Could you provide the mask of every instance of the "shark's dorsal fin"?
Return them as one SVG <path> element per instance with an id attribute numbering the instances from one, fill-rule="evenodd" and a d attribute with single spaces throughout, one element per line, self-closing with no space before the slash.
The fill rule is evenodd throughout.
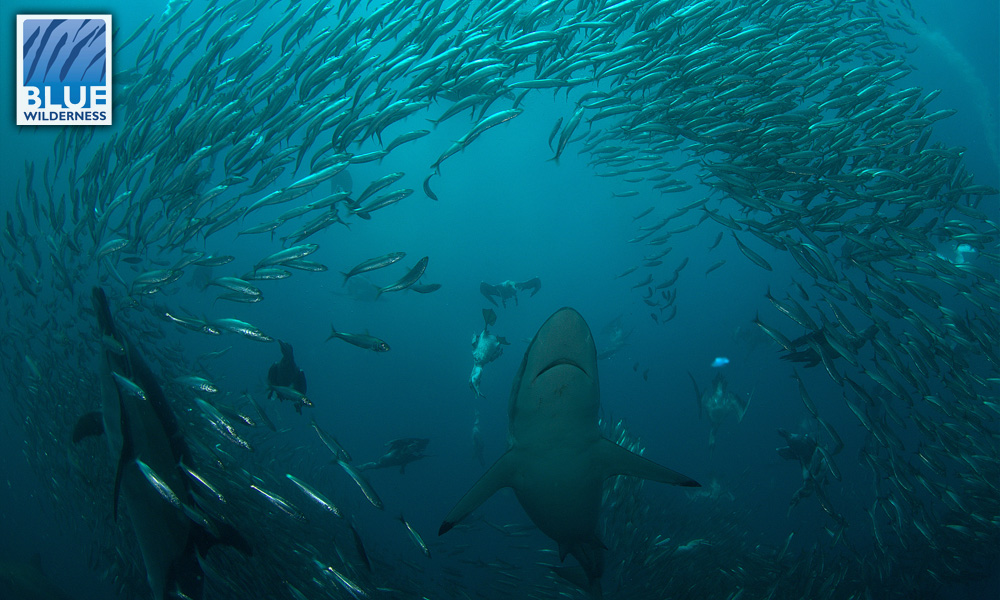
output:
<path id="1" fill-rule="evenodd" d="M 517 464 L 516 451 L 509 450 L 499 458 L 460 500 L 452 510 L 448 513 L 439 529 L 438 535 L 441 535 L 450 530 L 454 525 L 462 520 L 500 489 L 511 486 L 514 472 Z"/>
<path id="2" fill-rule="evenodd" d="M 598 443 L 595 454 L 596 471 L 606 478 L 615 475 L 627 475 L 664 483 L 688 487 L 700 487 L 699 483 L 689 477 L 640 456 L 622 447 L 607 439 L 601 439 Z"/>

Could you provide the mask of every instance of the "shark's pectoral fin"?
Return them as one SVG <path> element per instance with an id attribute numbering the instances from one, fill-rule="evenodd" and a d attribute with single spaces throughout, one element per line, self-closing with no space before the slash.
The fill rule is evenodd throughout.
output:
<path id="1" fill-rule="evenodd" d="M 85 414 L 79 419 L 74 428 L 72 436 L 72 442 L 78 443 L 85 438 L 104 434 L 103 414 L 99 411 L 93 411 Z"/>
<path id="2" fill-rule="evenodd" d="M 499 458 L 459 501 L 453 509 L 449 512 L 440 526 L 438 534 L 442 535 L 467 516 L 501 488 L 511 486 L 512 476 L 516 468 L 517 456 L 513 451 L 508 450 L 504 455 Z"/>
<path id="3" fill-rule="evenodd" d="M 598 468 L 605 477 L 616 475 L 623 475 L 634 476 L 663 483 L 688 487 L 700 487 L 699 483 L 689 477 L 635 454 L 607 439 L 603 439 L 598 443 L 596 458 Z"/>

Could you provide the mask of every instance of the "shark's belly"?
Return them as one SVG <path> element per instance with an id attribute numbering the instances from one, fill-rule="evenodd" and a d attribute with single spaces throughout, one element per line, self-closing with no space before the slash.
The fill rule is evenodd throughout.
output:
<path id="1" fill-rule="evenodd" d="M 600 508 L 601 482 L 586 452 L 579 449 L 563 448 L 523 463 L 515 476 L 513 488 L 520 503 L 531 520 L 543 533 L 561 544 L 589 540 L 593 537 Z"/>

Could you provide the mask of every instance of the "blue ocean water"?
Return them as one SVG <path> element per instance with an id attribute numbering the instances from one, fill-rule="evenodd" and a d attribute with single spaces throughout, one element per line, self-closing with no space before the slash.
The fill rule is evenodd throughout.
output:
<path id="1" fill-rule="evenodd" d="M 831 545 L 831 520 L 813 496 L 789 510 L 789 500 L 802 484 L 799 466 L 779 458 L 777 428 L 823 435 L 804 408 L 791 367 L 753 324 L 754 316 L 792 331 L 764 294 L 795 294 L 793 278 L 812 292 L 791 256 L 754 244 L 775 269 L 767 273 L 745 260 L 726 232 L 720 246 L 710 249 L 722 227 L 700 227 L 677 237 L 664 261 L 670 270 L 689 259 L 675 287 L 677 318 L 663 324 L 653 320 L 637 289 L 639 273 L 615 279 L 658 248 L 627 243 L 638 231 L 632 217 L 655 204 L 657 218 L 706 195 L 693 167 L 679 173 L 695 187 L 665 200 L 644 187 L 601 176 L 573 146 L 555 163 L 546 140 L 556 120 L 572 113 L 571 99 L 542 90 L 528 97 L 524 112 L 450 158 L 431 181 L 437 203 L 419 192 L 430 163 L 473 124 L 464 116 L 444 122 L 425 137 L 396 149 L 389 160 L 350 166 L 355 191 L 392 170 L 407 173 L 400 185 L 418 190 L 410 197 L 346 228 L 338 224 L 308 240 L 322 246 L 311 258 L 331 267 L 326 273 L 296 272 L 289 280 L 258 282 L 266 300 L 252 305 L 222 302 L 192 283 L 199 278 L 238 274 L 282 245 L 265 235 L 235 237 L 238 225 L 211 236 L 198 249 L 237 257 L 236 266 L 188 273 L 164 302 L 210 318 L 237 317 L 294 346 L 297 362 L 307 375 L 313 407 L 300 416 L 286 403 L 265 404 L 281 433 L 262 441 L 261 459 L 246 459 L 250 468 L 277 478 L 297 470 L 324 478 L 316 482 L 351 513 L 372 555 L 386 561 L 424 561 L 395 519 L 401 512 L 432 547 L 431 573 L 444 567 L 471 572 L 469 590 L 491 589 L 489 569 L 473 570 L 458 559 L 521 561 L 525 578 L 542 578 L 527 555 L 489 527 L 435 537 L 443 516 L 484 471 L 473 453 L 472 424 L 478 410 L 487 466 L 506 449 L 508 394 L 523 352 L 540 324 L 558 307 L 573 306 L 589 321 L 599 351 L 611 344 L 613 323 L 629 334 L 626 346 L 600 364 L 602 415 L 609 421 L 623 420 L 651 459 L 691 476 L 753 517 L 741 534 L 754 545 L 780 548 L 792 531 L 794 552 Z M 916 0 L 907 85 L 942 90 L 933 107 L 958 109 L 958 114 L 934 126 L 934 140 L 966 148 L 962 160 L 979 184 L 1000 182 L 1000 61 L 998 4 L 979 0 L 956 7 Z M 46 430 L 44 413 L 28 424 L 5 410 L 0 416 L 0 452 L 4 457 L 0 480 L 1 561 L 22 562 L 39 553 L 47 576 L 75 598 L 111 598 L 115 593 L 86 552 L 93 546 L 86 519 L 104 509 L 74 505 L 77 481 L 66 471 L 36 472 L 23 457 L 39 451 L 24 432 Z M 842 479 L 830 482 L 827 493 L 850 527 L 845 534 L 861 553 L 875 544 L 870 533 L 871 472 L 857 457 L 868 437 L 823 368 L 796 368 L 823 418 L 839 432 L 846 446 L 838 461 Z M 244 389 L 263 399 L 267 368 L 279 358 L 277 344 L 256 343 L 234 335 L 206 336 L 160 325 L 165 338 L 145 342 L 193 357 L 232 347 L 209 366 L 213 381 L 236 399 Z M 429 437 L 428 457 L 409 465 L 404 476 L 393 469 L 368 472 L 387 509 L 373 509 L 328 458 L 308 424 L 311 415 L 360 461 L 375 459 L 390 439 Z M 2 162 L 4 211 L 10 211 L 27 161 L 34 161 L 36 187 L 58 130 L 14 126 L 13 91 L 0 97 L 0 131 L 8 154 Z M 516 305 L 495 308 L 498 320 L 490 330 L 510 341 L 501 357 L 484 368 L 480 399 L 468 387 L 472 336 L 482 330 L 482 309 L 492 307 L 479 291 L 480 284 L 534 278 L 543 281 L 537 296 L 522 291 Z M 374 286 L 389 285 L 422 256 L 430 257 L 424 281 L 442 284 L 432 294 L 388 293 L 372 302 L 370 288 L 344 285 L 338 273 L 370 257 L 396 251 L 408 253 L 401 263 L 365 276 Z M 744 419 L 724 422 L 712 451 L 688 372 L 703 390 L 719 370 L 709 366 L 720 355 L 731 359 L 722 371 L 736 394 L 753 397 Z M 29 316 L 12 312 L 25 301 L 11 270 L 3 272 L 5 301 L 17 332 L 29 325 L 73 326 L 72 334 L 89 331 L 85 307 L 90 283 L 78 286 L 74 302 L 41 302 Z M 7 24 L 19 13 L 111 12 L 121 39 L 165 6 L 115 1 L 97 5 L 69 2 L 7 3 L 0 9 Z M 991 598 L 999 585 L 995 563 L 979 580 L 950 580 L 938 591 L 942 598 Z M 480 512 L 492 523 L 529 523 L 509 489 L 489 501 Z M 375 354 L 327 337 L 332 324 L 339 331 L 369 333 L 388 342 L 391 352 Z M 647 483 L 642 493 L 690 507 L 686 490 Z M 0 49 L 5 81 L 14 82 L 12 37 Z M 555 547 L 550 539 L 533 531 L 522 542 L 534 548 Z M 391 134 L 430 126 L 421 112 Z M 288 208 L 266 207 L 245 225 L 272 219 Z M 890 424 L 907 445 L 915 445 L 920 433 Z M 691 529 L 697 509 L 670 515 Z M 982 425 L 995 450 L 996 419 Z M 996 196 L 980 209 L 997 219 Z M 12 320 L 4 344 L 20 350 L 23 341 L 11 340 Z M 283 3 L 275 3 L 266 17 L 279 19 Z M 305 504 L 289 484 L 279 492 Z M 116 125 L 95 135 L 128 134 Z M 69 338 L 69 349 L 95 340 Z M 316 190 L 301 201 L 319 200 L 326 190 Z M 696 222 L 694 214 L 678 219 L 676 226 Z M 673 536 L 670 521 L 659 534 Z M 638 196 L 615 197 L 634 188 Z M 885 1 L 885 11 L 902 9 Z"/>

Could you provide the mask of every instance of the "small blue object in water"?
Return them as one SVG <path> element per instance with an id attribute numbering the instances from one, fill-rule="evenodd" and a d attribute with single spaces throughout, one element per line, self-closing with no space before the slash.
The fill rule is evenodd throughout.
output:
<path id="1" fill-rule="evenodd" d="M 720 368 L 726 366 L 731 361 L 725 357 L 716 357 L 711 365 L 714 368 Z"/>

